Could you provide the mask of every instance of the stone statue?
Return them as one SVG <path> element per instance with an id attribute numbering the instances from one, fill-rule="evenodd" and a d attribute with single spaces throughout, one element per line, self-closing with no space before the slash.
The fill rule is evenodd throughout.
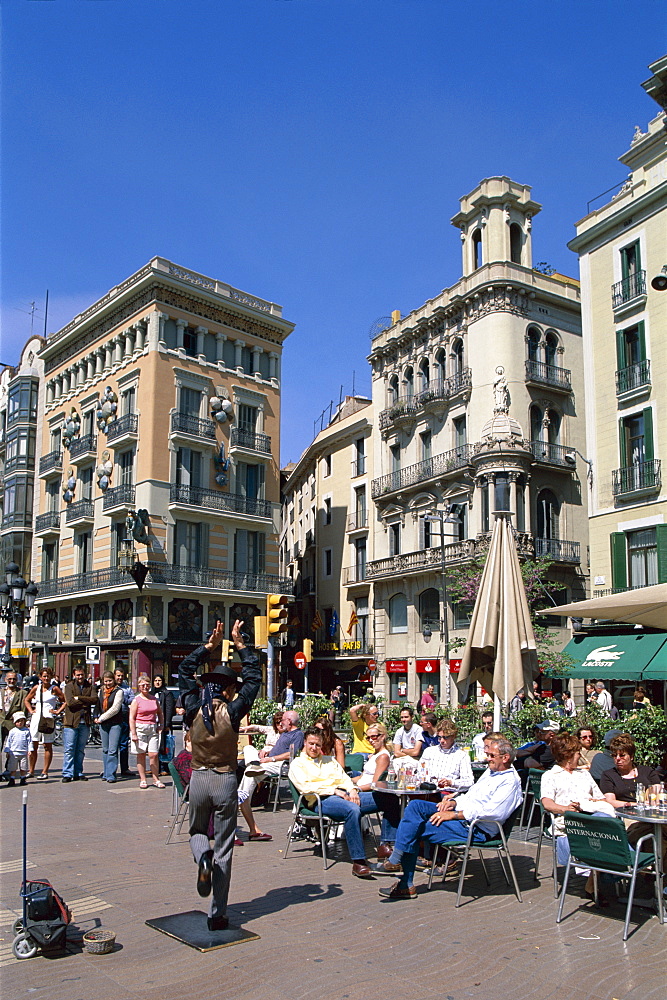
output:
<path id="1" fill-rule="evenodd" d="M 498 366 L 495 370 L 497 376 L 493 383 L 494 405 L 494 413 L 507 413 L 509 409 L 509 394 L 506 380 L 504 376 L 504 366 Z"/>

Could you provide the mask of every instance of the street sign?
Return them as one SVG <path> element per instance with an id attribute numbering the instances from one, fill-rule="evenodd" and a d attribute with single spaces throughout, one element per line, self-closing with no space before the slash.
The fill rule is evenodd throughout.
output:
<path id="1" fill-rule="evenodd" d="M 307 659 L 304 653 L 299 651 L 294 656 L 294 663 L 297 668 L 302 670 L 306 667 Z"/>
<path id="2" fill-rule="evenodd" d="M 100 646 L 95 645 L 86 646 L 86 663 L 91 664 L 98 664 L 100 661 Z"/>
<path id="3" fill-rule="evenodd" d="M 56 628 L 48 626 L 28 626 L 25 631 L 25 637 L 27 641 L 46 643 L 55 643 L 57 639 L 57 633 Z"/>
<path id="4" fill-rule="evenodd" d="M 376 667 L 376 662 L 373 658 L 368 661 L 368 671 L 371 672 L 375 671 Z"/>

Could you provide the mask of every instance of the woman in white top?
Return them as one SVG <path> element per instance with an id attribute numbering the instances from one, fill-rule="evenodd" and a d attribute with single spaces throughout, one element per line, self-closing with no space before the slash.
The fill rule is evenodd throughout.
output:
<path id="1" fill-rule="evenodd" d="M 379 781 L 384 773 L 388 770 L 390 761 L 390 748 L 386 727 L 381 723 L 375 723 L 369 727 L 366 733 L 366 738 L 373 744 L 374 752 L 366 761 L 361 774 L 352 779 L 359 790 L 364 791 L 371 790 L 373 782 Z"/>
<path id="2" fill-rule="evenodd" d="M 42 743 L 44 750 L 44 761 L 42 774 L 38 775 L 38 780 L 47 780 L 53 753 L 53 743 L 55 736 L 55 718 L 59 716 L 64 712 L 66 705 L 63 693 L 58 686 L 50 687 L 53 675 L 51 669 L 44 667 L 39 674 L 40 681 L 28 693 L 24 701 L 25 709 L 30 719 L 31 750 L 28 755 L 29 767 L 28 777 L 33 777 L 36 764 L 39 744 Z M 46 724 L 52 727 L 50 732 L 39 732 L 39 726 L 41 719 L 54 721 Z"/>
<path id="3" fill-rule="evenodd" d="M 261 734 L 265 736 L 265 742 L 262 749 L 267 752 L 274 746 L 280 734 L 279 726 L 283 715 L 283 710 L 279 710 L 274 713 L 271 726 L 266 726 L 255 724 L 240 727 L 239 732 L 242 735 L 255 734 Z"/>

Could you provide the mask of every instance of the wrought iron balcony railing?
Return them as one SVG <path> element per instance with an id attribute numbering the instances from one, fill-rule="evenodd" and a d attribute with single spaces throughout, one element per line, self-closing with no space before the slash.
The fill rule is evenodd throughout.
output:
<path id="1" fill-rule="evenodd" d="M 547 539 L 535 537 L 534 541 L 535 549 L 535 555 L 538 557 L 549 557 L 556 562 L 564 562 L 576 564 L 580 564 L 580 542 L 557 539 Z"/>
<path id="2" fill-rule="evenodd" d="M 369 562 L 366 567 L 366 579 L 370 580 L 388 576 L 399 576 L 441 566 L 441 548 L 437 547 L 415 551 Z M 464 541 L 448 544 L 444 547 L 446 562 L 463 561 L 474 557 L 476 549 L 475 540 L 469 539 Z"/>
<path id="3" fill-rule="evenodd" d="M 358 456 L 352 460 L 351 467 L 352 471 L 351 472 L 352 478 L 366 474 L 366 456 Z"/>
<path id="4" fill-rule="evenodd" d="M 472 376 L 471 369 L 466 368 L 445 379 L 433 380 L 417 392 L 413 392 L 399 397 L 387 408 L 380 415 L 380 429 L 386 429 L 395 422 L 407 417 L 413 417 L 421 409 L 430 404 L 445 401 L 463 391 L 470 388 L 472 384 Z"/>
<path id="5" fill-rule="evenodd" d="M 70 460 L 91 452 L 96 453 L 97 439 L 95 434 L 87 434 L 71 441 L 69 450 L 70 456 Z"/>
<path id="6" fill-rule="evenodd" d="M 230 445 L 241 447 L 263 453 L 270 454 L 271 450 L 271 440 L 270 436 L 260 433 L 253 432 L 239 427 L 231 428 Z"/>
<path id="7" fill-rule="evenodd" d="M 539 440 L 532 440 L 530 443 L 530 448 L 534 458 L 538 461 L 548 464 L 574 468 L 572 462 L 567 459 L 567 456 L 572 454 L 572 449 L 562 445 Z"/>
<path id="8" fill-rule="evenodd" d="M 468 465 L 472 451 L 472 446 L 467 444 L 407 467 L 374 480 L 371 486 L 371 497 L 375 499 L 385 494 L 414 485 L 461 468 Z"/>
<path id="9" fill-rule="evenodd" d="M 617 396 L 627 392 L 640 389 L 651 384 L 650 365 L 650 361 L 648 359 L 616 371 L 616 392 Z"/>
<path id="10" fill-rule="evenodd" d="M 132 506 L 135 502 L 135 485 L 122 484 L 119 486 L 108 489 L 104 495 L 103 502 L 103 512 L 120 506 Z"/>
<path id="11" fill-rule="evenodd" d="M 358 583 L 363 582 L 367 579 L 367 563 L 362 563 L 362 564 L 350 566 L 343 569 L 343 585 L 347 586 Z"/>
<path id="12" fill-rule="evenodd" d="M 645 270 L 639 270 L 611 286 L 613 308 L 616 309 L 635 298 L 640 296 L 646 294 L 646 274 Z"/>
<path id="13" fill-rule="evenodd" d="M 36 532 L 42 532 L 47 530 L 58 529 L 60 528 L 60 511 L 50 511 L 48 512 L 37 516 L 35 522 L 35 528 Z"/>
<path id="14" fill-rule="evenodd" d="M 82 500 L 71 503 L 66 509 L 65 519 L 67 523 L 77 520 L 94 520 L 94 504 L 92 500 Z"/>
<path id="15" fill-rule="evenodd" d="M 63 463 L 61 450 L 53 451 L 41 457 L 39 464 L 39 472 L 41 476 L 51 471 L 58 471 L 62 470 Z"/>
<path id="16" fill-rule="evenodd" d="M 612 492 L 615 497 L 638 492 L 651 492 L 661 489 L 661 460 L 654 459 L 626 467 L 613 470 Z"/>
<path id="17" fill-rule="evenodd" d="M 117 419 L 110 424 L 107 431 L 107 441 L 110 442 L 126 435 L 138 433 L 138 415 L 134 413 L 129 413 Z"/>
<path id="18" fill-rule="evenodd" d="M 178 503 L 201 507 L 210 510 L 236 513 L 265 518 L 271 518 L 271 503 L 265 500 L 248 498 L 241 495 L 226 493 L 219 491 L 177 484 L 172 484 L 170 488 L 170 503 Z"/>
<path id="19" fill-rule="evenodd" d="M 543 384 L 566 391 L 571 391 L 571 372 L 572 371 L 535 360 L 526 360 L 525 364 L 527 380 Z"/>
<path id="20" fill-rule="evenodd" d="M 171 414 L 171 433 L 182 433 L 201 438 L 211 440 L 215 440 L 215 423 L 211 420 L 198 418 L 189 414 L 177 412 Z"/>
<path id="21" fill-rule="evenodd" d="M 352 513 L 348 516 L 347 531 L 354 531 L 364 529 L 368 527 L 368 512 L 365 510 Z"/>

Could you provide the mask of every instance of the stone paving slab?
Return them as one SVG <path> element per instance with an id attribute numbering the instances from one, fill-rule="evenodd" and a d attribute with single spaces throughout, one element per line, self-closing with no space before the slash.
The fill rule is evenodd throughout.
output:
<path id="1" fill-rule="evenodd" d="M 352 878 L 344 844 L 333 849 L 334 864 L 325 872 L 310 844 L 298 844 L 283 861 L 289 810 L 256 813 L 260 827 L 275 836 L 271 843 L 248 843 L 235 850 L 230 903 L 231 920 L 260 935 L 261 940 L 202 954 L 146 927 L 145 919 L 202 907 L 195 890 L 195 870 L 185 836 L 166 847 L 172 789 L 140 791 L 136 781 L 119 782 L 123 795 L 99 781 L 65 784 L 55 780 L 29 785 L 29 856 L 32 878 L 48 878 L 74 909 L 75 921 L 67 955 L 17 962 L 10 954 L 13 914 L 20 914 L 21 791 L 0 786 L 0 818 L 3 845 L 0 890 L 0 981 L 2 996 L 16 1000 L 169 1000 L 191 996 L 201 1000 L 320 1000 L 372 1000 L 381 995 L 421 996 L 433 992 L 442 1000 L 664 1000 L 667 995 L 667 931 L 648 910 L 636 909 L 632 916 L 641 922 L 626 944 L 622 944 L 622 906 L 597 911 L 581 894 L 581 881 L 573 885 L 561 926 L 555 924 L 556 906 L 546 858 L 541 859 L 542 881 L 533 880 L 535 846 L 513 838 L 511 847 L 524 900 L 521 905 L 505 883 L 496 860 L 488 861 L 492 884 L 488 890 L 476 860 L 466 880 L 462 907 L 455 908 L 456 880 L 451 878 L 428 894 L 421 875 L 417 900 L 397 903 L 382 900 L 376 891 L 390 880 L 362 881 Z M 82 951 L 75 938 L 96 925 L 116 931 L 118 947 L 110 956 L 94 956 Z"/>

